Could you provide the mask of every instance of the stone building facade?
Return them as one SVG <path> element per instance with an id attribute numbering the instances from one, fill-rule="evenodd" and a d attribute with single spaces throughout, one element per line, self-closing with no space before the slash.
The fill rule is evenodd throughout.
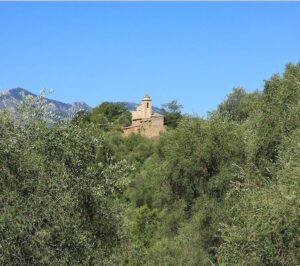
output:
<path id="1" fill-rule="evenodd" d="M 152 102 L 151 98 L 147 95 L 145 95 L 142 100 L 142 103 L 138 106 L 137 106 L 136 110 L 131 112 L 132 114 L 132 124 L 128 127 L 123 128 L 123 132 L 125 136 L 127 136 L 133 133 L 140 134 L 148 138 L 158 138 L 161 133 L 166 131 L 166 126 L 164 126 L 164 116 L 157 113 L 153 113 L 152 108 Z"/>

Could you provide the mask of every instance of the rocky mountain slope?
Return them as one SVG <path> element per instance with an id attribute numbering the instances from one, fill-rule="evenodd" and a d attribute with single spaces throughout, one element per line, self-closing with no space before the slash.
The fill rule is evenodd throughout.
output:
<path id="1" fill-rule="evenodd" d="M 37 95 L 30 92 L 25 89 L 21 88 L 15 88 L 5 91 L 0 91 L 0 109 L 7 109 L 13 112 L 15 111 L 17 105 L 21 103 L 27 96 L 37 97 Z M 88 112 L 92 110 L 92 108 L 84 102 L 76 102 L 69 104 L 47 98 L 44 98 L 45 102 L 49 107 L 50 111 L 63 117 L 70 117 L 78 111 L 83 110 Z M 131 102 L 117 102 L 120 103 L 125 104 L 127 108 L 131 111 L 135 109 L 138 104 Z M 154 112 L 160 112 L 160 109 L 156 107 L 152 107 Z"/>
<path id="2" fill-rule="evenodd" d="M 7 109 L 11 111 L 15 111 L 16 106 L 26 99 L 24 98 L 28 96 L 36 97 L 38 96 L 22 88 L 15 88 L 7 91 L 0 92 L 0 109 Z M 76 102 L 69 104 L 50 99 L 46 98 L 44 98 L 45 102 L 49 107 L 50 111 L 51 111 L 56 114 L 58 114 L 64 117 L 69 117 L 80 110 L 89 111 L 93 109 L 85 103 L 83 102 Z"/>

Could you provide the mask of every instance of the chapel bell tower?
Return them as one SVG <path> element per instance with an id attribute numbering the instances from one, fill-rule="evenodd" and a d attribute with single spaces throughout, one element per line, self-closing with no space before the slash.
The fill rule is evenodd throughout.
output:
<path id="1" fill-rule="evenodd" d="M 151 118 L 152 112 L 152 101 L 150 97 L 146 94 L 143 98 L 142 102 L 143 110 L 143 118 Z"/>

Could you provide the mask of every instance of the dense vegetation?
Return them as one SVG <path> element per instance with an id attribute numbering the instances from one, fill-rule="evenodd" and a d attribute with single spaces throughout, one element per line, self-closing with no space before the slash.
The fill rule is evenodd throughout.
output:
<path id="1" fill-rule="evenodd" d="M 275 75 L 266 82 L 262 92 L 247 93 L 243 88 L 235 88 L 225 101 L 205 119 L 180 114 L 180 104 L 174 101 L 164 106 L 167 121 L 172 125 L 158 140 L 149 140 L 135 134 L 125 139 L 121 133 L 121 127 L 130 121 L 130 114 L 122 106 L 109 103 L 102 104 L 90 114 L 80 113 L 71 121 L 63 121 L 50 125 L 42 106 L 24 103 L 18 117 L 13 119 L 3 110 L 0 117 L 0 265 L 300 265 L 300 225 L 300 65 L 288 64 L 283 75 Z"/>

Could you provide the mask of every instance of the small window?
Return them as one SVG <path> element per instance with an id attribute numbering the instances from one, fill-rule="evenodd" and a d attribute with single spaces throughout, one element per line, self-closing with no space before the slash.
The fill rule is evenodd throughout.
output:
<path id="1" fill-rule="evenodd" d="M 147 108 L 149 108 L 149 103 L 147 103 Z"/>

